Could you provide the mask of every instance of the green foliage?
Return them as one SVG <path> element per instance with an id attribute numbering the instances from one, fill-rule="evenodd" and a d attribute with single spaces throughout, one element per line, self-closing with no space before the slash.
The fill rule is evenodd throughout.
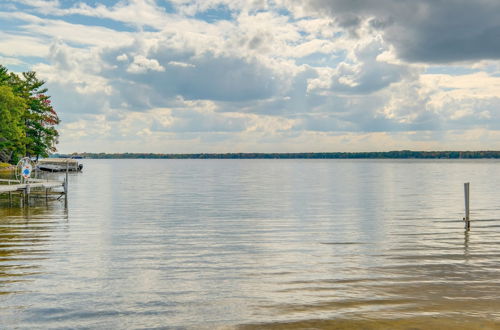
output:
<path id="1" fill-rule="evenodd" d="M 55 145 L 58 143 L 58 132 L 55 127 L 60 121 L 56 113 L 51 104 L 50 97 L 46 94 L 48 90 L 42 86 L 46 83 L 42 80 L 38 79 L 35 72 L 24 72 L 20 76 L 13 73 L 9 74 L 6 68 L 0 65 L 0 86 L 5 99 L 4 102 L 5 106 L 8 111 L 4 109 L 0 125 L 5 126 L 1 128 L 0 140 L 3 134 L 3 145 L 1 139 L 0 142 L 0 160 L 9 161 L 14 161 L 22 155 L 26 155 L 32 157 L 46 157 L 51 153 L 56 151 Z"/>
<path id="2" fill-rule="evenodd" d="M 18 158 L 19 156 L 24 154 L 25 148 L 25 128 L 22 121 L 23 116 L 26 106 L 24 100 L 20 97 L 15 95 L 9 86 L 0 86 L 0 160 L 7 161 Z"/>
<path id="3" fill-rule="evenodd" d="M 35 72 L 27 72 L 22 74 L 23 78 L 21 81 L 21 90 L 28 104 L 27 110 L 24 117 L 25 120 L 27 141 L 26 148 L 27 155 L 39 157 L 39 156 L 46 157 L 52 152 L 56 151 L 55 146 L 57 142 L 58 133 L 54 126 L 59 124 L 59 119 L 51 104 L 50 97 L 46 95 L 47 89 L 42 87 L 45 82 L 37 78 Z"/>

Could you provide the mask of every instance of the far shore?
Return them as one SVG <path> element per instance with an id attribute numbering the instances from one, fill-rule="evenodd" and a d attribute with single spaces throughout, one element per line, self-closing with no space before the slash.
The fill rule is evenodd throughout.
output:
<path id="1" fill-rule="evenodd" d="M 423 151 L 400 150 L 396 151 L 374 152 L 309 152 L 287 153 L 205 153 L 179 154 L 149 153 L 93 153 L 89 152 L 66 154 L 55 154 L 51 157 L 98 159 L 500 159 L 500 151 L 493 150 L 475 151 Z"/>

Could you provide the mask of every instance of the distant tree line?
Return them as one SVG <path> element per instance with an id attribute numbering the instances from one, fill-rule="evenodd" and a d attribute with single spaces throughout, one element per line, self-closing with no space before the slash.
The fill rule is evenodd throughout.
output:
<path id="1" fill-rule="evenodd" d="M 186 154 L 137 153 L 76 153 L 69 155 L 53 155 L 61 157 L 77 157 L 93 159 L 470 159 L 489 158 L 500 159 L 500 151 L 417 151 L 404 150 L 400 151 L 378 152 L 333 152 L 311 153 L 208 153 Z"/>
<path id="2" fill-rule="evenodd" d="M 47 94 L 47 89 L 43 87 L 45 82 L 37 78 L 36 72 L 24 72 L 19 75 L 8 71 L 4 66 L 0 65 L 0 162 L 9 162 L 14 163 L 23 156 L 37 157 L 47 157 L 50 153 L 55 152 L 59 134 L 55 127 L 60 121 L 57 114 L 51 104 L 50 98 Z"/>

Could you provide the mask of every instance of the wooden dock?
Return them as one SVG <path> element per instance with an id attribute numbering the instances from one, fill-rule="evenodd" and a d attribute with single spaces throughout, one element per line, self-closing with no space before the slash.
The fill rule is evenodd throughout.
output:
<path id="1" fill-rule="evenodd" d="M 18 195 L 22 205 L 29 206 L 30 196 L 36 196 L 45 195 L 45 199 L 48 201 L 50 195 L 59 195 L 58 199 L 65 195 L 65 208 L 68 204 L 68 176 L 70 169 L 70 160 L 68 159 L 63 162 L 58 160 L 57 165 L 63 164 L 66 172 L 64 181 L 47 179 L 40 179 L 36 178 L 37 174 L 37 167 L 28 156 L 18 162 L 15 173 L 15 180 L 11 179 L 0 179 L 0 195 L 8 194 L 9 202 L 12 202 L 14 196 Z M 75 164 L 75 170 L 82 169 L 78 166 L 78 162 L 71 162 Z"/>
<path id="2" fill-rule="evenodd" d="M 4 180 L 0 179 L 0 183 L 5 182 L 9 182 L 6 184 L 0 184 L 0 193 L 5 193 L 12 192 L 29 190 L 33 188 L 54 189 L 52 188 L 64 187 L 64 182 L 58 181 L 33 180 L 27 183 L 20 183 L 14 180 Z"/>
<path id="3" fill-rule="evenodd" d="M 83 165 L 79 164 L 78 160 L 69 158 L 47 158 L 45 159 L 40 159 L 37 164 L 37 168 L 44 171 L 57 172 L 71 171 L 69 172 L 77 171 L 82 171 Z"/>
<path id="4" fill-rule="evenodd" d="M 65 205 L 67 205 L 67 181 L 46 180 L 38 179 L 29 179 L 25 182 L 21 182 L 17 180 L 12 180 L 0 179 L 0 195 L 4 194 L 8 194 L 10 202 L 12 198 L 18 194 L 22 201 L 26 201 L 26 206 L 31 196 L 39 196 L 41 195 L 48 199 L 50 195 L 58 195 L 58 199 L 65 195 Z M 63 188 L 61 190 L 56 188 Z"/>

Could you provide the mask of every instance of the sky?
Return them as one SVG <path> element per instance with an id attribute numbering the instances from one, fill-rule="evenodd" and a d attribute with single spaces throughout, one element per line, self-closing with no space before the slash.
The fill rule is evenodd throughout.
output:
<path id="1" fill-rule="evenodd" d="M 13 72 L 34 71 L 46 82 L 53 104 L 61 119 L 59 151 L 64 153 L 79 152 L 142 152 L 171 153 L 388 151 L 393 150 L 500 150 L 500 2 L 496 0 L 202 0 L 195 1 L 181 0 L 1 0 L 0 5 L 0 63 Z"/>

